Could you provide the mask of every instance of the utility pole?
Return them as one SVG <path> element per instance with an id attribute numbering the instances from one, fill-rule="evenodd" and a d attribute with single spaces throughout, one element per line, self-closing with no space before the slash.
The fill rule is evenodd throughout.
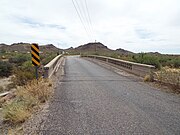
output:
<path id="1" fill-rule="evenodd" d="M 60 48 L 59 46 L 60 46 L 58 42 L 58 54 L 60 54 L 60 50 L 59 52 Z"/>
<path id="2" fill-rule="evenodd" d="M 95 54 L 97 51 L 96 39 L 94 43 L 95 45 L 95 49 L 94 47 L 95 50 Z"/>

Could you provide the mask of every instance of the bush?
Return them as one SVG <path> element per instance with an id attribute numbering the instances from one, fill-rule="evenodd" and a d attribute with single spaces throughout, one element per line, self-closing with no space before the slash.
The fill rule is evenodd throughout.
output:
<path id="1" fill-rule="evenodd" d="M 180 79 L 179 81 L 180 77 L 179 79 L 180 75 L 180 69 L 176 69 L 165 67 L 160 70 L 156 72 L 155 71 L 154 78 L 163 83 L 171 84 L 172 85 L 178 88 L 180 87 Z"/>
<path id="2" fill-rule="evenodd" d="M 0 87 L 0 92 L 3 92 L 4 90 L 4 89 L 1 85 Z"/>
<path id="3" fill-rule="evenodd" d="M 53 54 L 43 55 L 41 57 L 42 60 L 41 61 L 42 65 L 46 65 L 47 64 L 58 55 L 54 53 Z"/>
<path id="4" fill-rule="evenodd" d="M 5 104 L 3 107 L 3 116 L 4 120 L 13 123 L 20 123 L 25 121 L 31 114 L 34 108 L 39 106 L 39 102 L 40 103 L 46 102 L 52 93 L 52 85 L 49 81 L 49 80 L 40 79 L 37 81 L 38 80 L 34 80 L 29 83 L 25 86 L 19 88 L 16 92 L 16 98 L 10 102 Z"/>
<path id="5" fill-rule="evenodd" d="M 9 77 L 12 73 L 13 66 L 8 62 L 4 61 L 0 61 L 0 77 Z"/>
<path id="6" fill-rule="evenodd" d="M 177 58 L 172 61 L 174 69 L 175 68 L 180 68 L 180 57 L 179 59 Z"/>
<path id="7" fill-rule="evenodd" d="M 143 53 L 139 54 L 133 57 L 135 61 L 135 62 L 145 64 L 153 65 L 158 69 L 162 68 L 161 67 L 161 65 L 157 56 L 147 54 Z"/>
<path id="8" fill-rule="evenodd" d="M 51 86 L 52 88 L 52 82 L 51 84 L 48 80 L 40 79 L 38 80 L 40 81 L 35 80 L 31 81 L 28 85 L 24 86 L 24 90 L 22 91 L 27 91 L 27 93 L 30 93 L 33 97 L 37 97 L 38 99 L 41 103 L 46 101 L 50 96 L 52 91 L 50 88 Z"/>
<path id="9" fill-rule="evenodd" d="M 146 75 L 144 78 L 144 82 L 149 82 L 153 81 L 153 79 L 150 75 Z"/>
<path id="10" fill-rule="evenodd" d="M 32 70 L 33 64 L 32 66 L 32 61 L 27 61 L 22 64 L 22 69 L 27 70 Z"/>
<path id="11" fill-rule="evenodd" d="M 12 89 L 16 88 L 16 85 L 13 83 L 11 83 L 7 85 L 5 89 L 5 91 L 10 91 Z"/>
<path id="12" fill-rule="evenodd" d="M 34 79 L 35 77 L 34 72 L 32 68 L 29 70 L 21 68 L 16 69 L 14 71 L 15 77 L 12 78 L 12 81 L 15 85 L 22 86 L 26 84 L 30 81 Z"/>
<path id="13" fill-rule="evenodd" d="M 28 54 L 29 55 L 25 54 L 20 54 L 16 55 L 11 58 L 9 58 L 9 62 L 12 63 L 17 64 L 15 65 L 21 66 L 24 62 L 29 61 L 31 60 L 31 56 Z"/>
<path id="14" fill-rule="evenodd" d="M 25 106 L 23 102 L 13 101 L 7 104 L 8 105 L 3 106 L 3 113 L 4 121 L 8 121 L 14 123 L 21 123 L 25 121 L 30 115 L 30 112 L 29 112 L 27 107 Z"/>
<path id="15" fill-rule="evenodd" d="M 1 49 L 0 52 L 2 54 L 6 53 L 6 50 L 5 49 Z"/>

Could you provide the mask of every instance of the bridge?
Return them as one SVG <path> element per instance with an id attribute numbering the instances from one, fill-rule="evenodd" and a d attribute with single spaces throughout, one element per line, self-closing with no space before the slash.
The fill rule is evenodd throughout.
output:
<path id="1" fill-rule="evenodd" d="M 87 56 L 83 57 L 75 56 L 69 56 L 65 58 L 61 56 L 58 56 L 48 65 L 44 67 L 46 72 L 45 77 L 49 78 L 54 75 L 52 74 L 64 76 L 58 80 L 54 96 L 50 103 L 48 116 L 39 132 L 50 135 L 50 134 L 81 135 L 99 135 L 144 134 L 173 135 L 180 134 L 180 100 L 179 96 L 161 91 L 160 90 L 150 86 L 142 81 L 138 76 L 142 77 L 147 74 L 151 74 L 155 67 L 151 66 L 118 60 L 106 57 L 96 56 Z"/>

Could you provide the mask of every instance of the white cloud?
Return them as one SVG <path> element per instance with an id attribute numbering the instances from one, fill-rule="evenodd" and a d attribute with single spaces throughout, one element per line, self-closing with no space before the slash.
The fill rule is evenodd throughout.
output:
<path id="1" fill-rule="evenodd" d="M 29 0 L 31 1 L 23 0 L 14 1 L 10 0 L 0 0 L 0 42 L 2 42 L 10 44 L 14 42 L 37 42 L 40 44 L 52 43 L 56 45 L 60 44 L 60 47 L 65 48 L 72 46 L 75 46 L 96 40 L 101 42 L 113 49 L 122 48 L 135 52 L 148 51 L 158 51 L 164 53 L 173 53 L 180 54 L 180 37 L 179 39 L 180 31 L 180 1 L 178 0 L 97 0 L 87 0 L 89 11 L 93 26 L 93 33 L 95 37 L 89 39 L 78 17 L 71 0 Z M 84 1 L 84 0 L 77 0 L 80 7 Z"/>

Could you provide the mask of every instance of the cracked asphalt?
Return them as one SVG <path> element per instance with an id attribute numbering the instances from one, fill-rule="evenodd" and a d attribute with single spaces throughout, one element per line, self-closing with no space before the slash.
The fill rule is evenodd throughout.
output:
<path id="1" fill-rule="evenodd" d="M 49 110 L 49 114 L 43 128 L 39 130 L 39 134 L 50 135 L 123 135 L 180 135 L 180 97 L 177 95 L 166 93 L 151 87 L 146 84 L 135 79 L 125 77 L 118 74 L 84 59 L 75 56 L 73 57 L 66 57 L 65 74 L 63 80 L 59 80 L 58 85 L 55 91 L 55 95 L 50 104 Z"/>

